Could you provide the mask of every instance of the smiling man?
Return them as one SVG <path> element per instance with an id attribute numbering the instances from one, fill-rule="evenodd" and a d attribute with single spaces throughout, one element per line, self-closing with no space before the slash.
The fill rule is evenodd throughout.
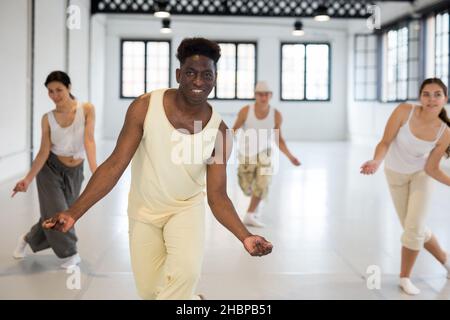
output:
<path id="1" fill-rule="evenodd" d="M 132 159 L 132 173 L 128 207 L 131 263 L 139 295 L 145 299 L 196 299 L 195 290 L 201 271 L 204 247 L 204 219 L 205 213 L 204 190 L 206 186 L 208 203 L 217 220 L 229 230 L 242 242 L 245 249 L 253 256 L 262 256 L 271 253 L 272 244 L 260 236 L 251 234 L 241 222 L 226 192 L 226 164 L 232 148 L 232 138 L 220 116 L 207 102 L 207 97 L 215 85 L 217 62 L 220 57 L 220 47 L 214 42 L 201 38 L 190 38 L 182 41 L 176 53 L 181 65 L 176 71 L 176 78 L 179 85 L 178 89 L 161 89 L 142 95 L 132 102 L 127 112 L 124 124 L 113 153 L 97 170 L 78 200 L 67 210 L 44 222 L 44 227 L 67 232 L 84 213 L 111 190 Z M 175 161 L 174 156 L 180 149 L 179 137 L 183 141 L 181 151 L 195 157 L 183 157 L 184 162 Z M 200 142 L 201 148 L 194 148 Z"/>

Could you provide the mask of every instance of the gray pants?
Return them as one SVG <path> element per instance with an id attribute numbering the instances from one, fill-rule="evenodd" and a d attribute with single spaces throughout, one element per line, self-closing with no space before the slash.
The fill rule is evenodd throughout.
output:
<path id="1" fill-rule="evenodd" d="M 25 237 L 25 241 L 29 244 L 34 253 L 51 247 L 59 258 L 65 258 L 73 255 L 77 253 L 77 248 L 76 246 L 77 238 L 74 227 L 65 233 L 49 229 L 43 229 L 42 222 L 59 212 L 67 210 L 78 197 L 80 193 L 82 183 L 84 178 L 83 171 L 83 163 L 75 167 L 68 167 L 58 160 L 56 154 L 50 153 L 49 157 L 36 178 L 40 207 L 41 218 L 31 229 Z"/>

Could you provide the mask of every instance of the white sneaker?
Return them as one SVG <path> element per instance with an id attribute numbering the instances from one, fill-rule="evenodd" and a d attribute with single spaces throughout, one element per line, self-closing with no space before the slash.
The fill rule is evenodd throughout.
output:
<path id="1" fill-rule="evenodd" d="M 61 265 L 61 267 L 67 269 L 72 268 L 79 264 L 81 261 L 81 259 L 78 253 L 77 253 L 72 256 L 70 256 L 66 262 Z"/>
<path id="2" fill-rule="evenodd" d="M 16 259 L 23 259 L 26 255 L 26 249 L 28 245 L 28 244 L 25 240 L 25 235 L 23 235 L 19 237 L 16 247 L 13 253 L 13 257 Z"/>
<path id="3" fill-rule="evenodd" d="M 416 295 L 420 294 L 421 291 L 413 284 L 409 278 L 400 278 L 400 284 L 399 282 L 400 287 L 403 291 L 409 295 Z"/>
<path id="4" fill-rule="evenodd" d="M 252 214 L 246 213 L 245 218 L 244 216 L 243 223 L 246 225 L 261 228 L 265 226 L 255 218 L 253 212 Z"/>

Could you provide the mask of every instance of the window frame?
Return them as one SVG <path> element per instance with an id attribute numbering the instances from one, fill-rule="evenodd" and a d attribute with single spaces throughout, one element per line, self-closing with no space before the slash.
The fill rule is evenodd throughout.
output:
<path id="1" fill-rule="evenodd" d="M 332 66 L 331 62 L 332 56 L 332 50 L 330 42 L 314 41 L 306 41 L 302 42 L 294 41 L 281 41 L 280 44 L 279 73 L 280 95 L 280 101 L 287 102 L 297 102 L 301 101 L 306 102 L 330 102 L 332 93 L 331 86 L 331 72 Z M 305 45 L 304 74 L 303 73 L 304 80 L 303 86 L 304 92 L 304 99 L 289 99 L 283 98 L 283 68 L 282 70 L 283 62 L 283 45 Z M 328 48 L 328 82 L 327 87 L 328 99 L 307 99 L 307 90 L 306 92 L 307 84 L 306 78 L 307 76 L 307 71 L 306 67 L 308 58 L 307 57 L 307 51 L 306 49 L 308 45 L 326 45 Z"/>
<path id="2" fill-rule="evenodd" d="M 170 87 L 172 82 L 172 43 L 171 39 L 145 38 L 120 38 L 120 68 L 119 73 L 120 71 L 119 82 L 119 99 L 135 99 L 139 96 L 131 97 L 133 96 L 124 96 L 123 93 L 123 46 L 124 42 L 144 42 L 144 93 L 146 93 L 147 83 L 147 43 L 152 42 L 164 42 L 168 43 L 169 47 L 169 68 L 168 73 L 169 71 L 168 82 L 168 87 Z"/>
<path id="3" fill-rule="evenodd" d="M 255 86 L 257 81 L 258 67 L 258 45 L 257 41 L 233 40 L 214 40 L 218 45 L 223 44 L 235 44 L 235 68 L 234 73 L 235 79 L 234 98 L 223 98 L 217 97 L 217 82 L 212 91 L 211 92 L 215 95 L 212 97 L 208 97 L 208 100 L 225 101 L 253 101 L 255 97 L 251 98 L 237 98 L 238 78 L 238 44 L 250 45 L 254 45 L 255 53 L 255 57 L 254 80 L 253 89 Z"/>
<path id="4" fill-rule="evenodd" d="M 449 39 L 450 37 L 450 9 L 446 9 L 448 10 L 443 10 L 439 12 L 435 12 L 434 15 L 434 40 L 435 46 L 433 54 L 434 58 L 434 76 L 441 78 L 442 77 L 437 75 L 437 67 L 436 69 L 437 63 L 437 42 L 438 36 L 445 36 L 445 34 L 441 33 L 438 34 L 437 25 L 437 16 L 439 15 L 443 15 L 447 13 L 449 15 L 447 23 L 448 23 L 448 27 L 449 31 L 448 33 Z M 447 86 L 449 86 L 450 85 L 450 38 L 449 40 L 449 47 L 447 48 L 448 52 L 447 54 L 448 60 L 447 58 L 448 63 L 447 68 Z M 440 55 L 441 59 L 445 55 Z"/>
<path id="5" fill-rule="evenodd" d="M 379 67 L 382 75 L 380 79 L 381 85 L 381 89 L 380 102 L 385 103 L 399 103 L 412 100 L 417 100 L 419 96 L 413 96 L 409 89 L 410 89 L 410 83 L 412 80 L 410 76 L 410 69 L 412 60 L 417 62 L 417 77 L 413 79 L 417 81 L 419 85 L 424 78 L 425 71 L 424 70 L 425 52 L 423 51 L 426 44 L 426 38 L 424 18 L 415 18 L 409 17 L 383 30 L 381 35 L 386 38 L 382 42 L 385 47 L 381 49 L 383 62 Z M 396 79 L 395 83 L 396 89 L 395 99 L 389 99 L 386 90 L 387 85 L 386 76 L 385 76 L 388 71 L 387 65 L 388 51 L 388 33 L 391 31 L 395 31 L 399 32 L 403 27 L 407 27 L 407 31 L 406 70 L 407 68 L 406 77 L 406 95 L 405 99 L 399 99 L 398 95 L 399 77 L 398 79 L 399 67 L 396 68 Z M 417 42 L 417 57 L 413 59 L 410 57 L 411 49 L 410 42 Z M 411 37 L 411 26 L 413 22 L 417 22 L 419 26 L 416 39 Z M 398 57 L 398 51 L 399 47 L 397 37 L 396 49 L 397 47 L 397 59 Z M 414 92 L 418 92 L 419 87 Z"/>
<path id="6" fill-rule="evenodd" d="M 374 33 L 358 33 L 354 35 L 354 56 L 353 75 L 354 79 L 353 84 L 353 101 L 379 101 L 379 91 L 378 89 L 380 81 L 379 78 L 379 61 L 378 56 L 380 51 L 379 48 L 379 36 Z M 364 66 L 359 68 L 364 70 L 365 79 L 363 83 L 365 92 L 364 93 L 364 98 L 360 99 L 356 97 L 356 89 L 358 85 L 362 85 L 359 82 L 358 84 L 356 75 L 358 70 L 357 61 L 357 53 L 361 51 L 358 51 L 357 50 L 357 45 L 358 37 L 365 37 L 365 42 L 364 49 L 363 51 L 367 62 L 367 53 L 374 53 L 375 55 L 374 67 L 368 67 L 365 62 Z M 373 83 L 375 86 L 375 97 L 371 99 L 367 99 L 367 87 L 369 83 L 367 81 L 367 69 L 374 68 L 375 78 L 375 82 Z M 367 37 L 374 37 L 375 41 L 375 49 L 371 50 L 368 49 L 368 44 Z"/>

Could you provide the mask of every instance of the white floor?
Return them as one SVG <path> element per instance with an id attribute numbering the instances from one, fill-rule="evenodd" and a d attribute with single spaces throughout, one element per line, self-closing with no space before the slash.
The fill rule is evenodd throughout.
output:
<path id="1" fill-rule="evenodd" d="M 267 225 L 265 229 L 251 229 L 274 243 L 273 254 L 263 258 L 250 257 L 239 242 L 215 220 L 209 210 L 207 217 L 207 239 L 203 272 L 198 289 L 209 299 L 450 299 L 450 279 L 447 282 L 445 270 L 426 252 L 421 253 L 416 265 L 413 279 L 422 292 L 418 297 L 410 297 L 400 292 L 397 283 L 400 259 L 400 227 L 390 199 L 382 171 L 371 177 L 359 175 L 359 165 L 373 155 L 373 146 L 361 146 L 337 142 L 333 143 L 289 143 L 290 147 L 303 163 L 303 167 L 293 167 L 285 158 L 281 159 L 279 171 L 273 179 L 268 200 L 261 206 L 262 218 Z M 68 290 L 67 282 L 71 283 L 75 276 L 59 268 L 60 262 L 49 249 L 19 261 L 13 259 L 11 254 L 19 234 L 24 233 L 38 219 L 39 209 L 35 185 L 25 194 L 10 198 L 15 179 L 0 184 L 0 205 L 4 222 L 0 225 L 0 299 L 138 299 L 135 289 L 129 261 L 126 209 L 129 177 L 128 170 L 112 192 L 94 207 L 77 225 L 79 252 L 83 259 L 81 266 L 81 287 Z M 429 220 L 429 225 L 444 247 L 450 249 L 450 189 L 436 183 Z M 235 165 L 229 168 L 229 194 L 240 214 L 244 213 L 249 201 L 241 192 L 237 184 Z M 367 285 L 367 268 L 373 264 L 381 269 L 381 288 L 370 290 Z M 112 142 L 99 143 L 99 160 L 106 158 L 113 146 Z"/>

